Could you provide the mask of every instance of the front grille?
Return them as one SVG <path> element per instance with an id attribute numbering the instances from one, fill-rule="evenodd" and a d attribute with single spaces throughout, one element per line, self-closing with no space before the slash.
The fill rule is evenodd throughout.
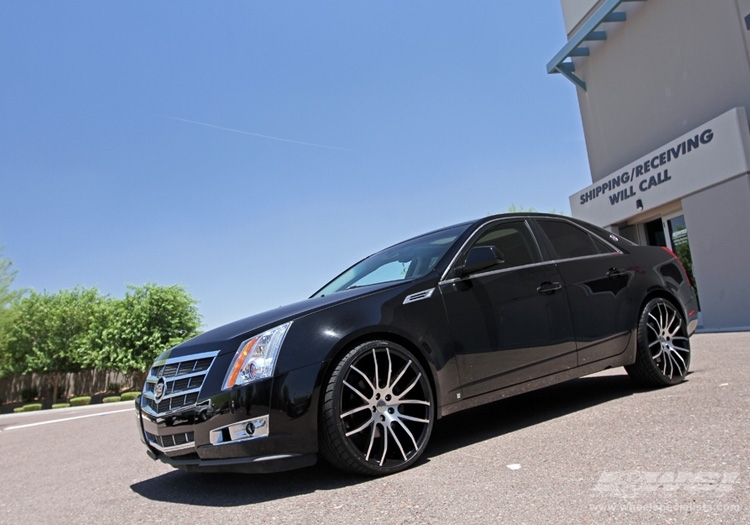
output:
<path id="1" fill-rule="evenodd" d="M 202 353 L 202 354 L 169 359 L 154 364 L 150 370 L 143 389 L 143 396 L 145 403 L 144 409 L 153 415 L 160 416 L 191 408 L 195 405 L 198 399 L 202 385 L 214 359 L 218 352 Z M 160 393 L 157 399 L 158 389 Z"/>
<path id="2" fill-rule="evenodd" d="M 154 413 L 158 415 L 195 405 L 198 398 L 198 392 L 194 392 L 189 394 L 173 397 L 165 399 L 158 403 L 153 399 L 146 399 L 147 406 L 152 409 Z"/>
<path id="3" fill-rule="evenodd" d="M 173 449 L 176 447 L 183 447 L 187 445 L 191 445 L 194 441 L 194 432 L 189 432 L 163 436 L 156 435 L 149 432 L 145 432 L 146 437 L 149 442 L 159 448 L 164 450 Z"/>

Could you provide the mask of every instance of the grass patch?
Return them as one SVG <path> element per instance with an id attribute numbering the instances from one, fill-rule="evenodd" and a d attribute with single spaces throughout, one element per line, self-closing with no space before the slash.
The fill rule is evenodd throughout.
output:
<path id="1" fill-rule="evenodd" d="M 40 403 L 35 403 L 31 404 L 28 404 L 20 407 L 14 408 L 14 413 L 26 412 L 37 411 L 42 410 L 42 404 Z"/>
<path id="2" fill-rule="evenodd" d="M 71 407 L 83 406 L 88 405 L 91 403 L 91 396 L 82 396 L 80 397 L 76 397 L 69 400 L 69 403 Z"/>
<path id="3" fill-rule="evenodd" d="M 122 401 L 131 401 L 137 398 L 138 395 L 140 395 L 140 392 L 124 392 L 120 397 Z"/>
<path id="4" fill-rule="evenodd" d="M 105 397 L 102 399 L 102 403 L 112 403 L 121 401 L 121 400 L 120 396 L 107 396 L 109 397 Z"/>

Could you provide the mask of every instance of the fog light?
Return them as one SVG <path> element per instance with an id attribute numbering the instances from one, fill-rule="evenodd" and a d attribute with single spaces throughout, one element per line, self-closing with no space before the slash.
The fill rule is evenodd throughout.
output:
<path id="1" fill-rule="evenodd" d="M 209 440 L 214 445 L 220 445 L 267 437 L 269 433 L 269 416 L 267 415 L 248 420 L 242 421 L 211 430 L 209 434 Z"/>

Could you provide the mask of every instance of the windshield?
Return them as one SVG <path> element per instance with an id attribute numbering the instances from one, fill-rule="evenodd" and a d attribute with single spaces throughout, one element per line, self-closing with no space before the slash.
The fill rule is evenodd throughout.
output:
<path id="1" fill-rule="evenodd" d="M 390 247 L 367 258 L 356 264 L 341 274 L 312 296 L 320 297 L 343 290 L 394 281 L 410 280 L 421 277 L 433 270 L 435 266 L 459 236 L 465 231 L 469 224 L 463 224 L 415 238 Z"/>

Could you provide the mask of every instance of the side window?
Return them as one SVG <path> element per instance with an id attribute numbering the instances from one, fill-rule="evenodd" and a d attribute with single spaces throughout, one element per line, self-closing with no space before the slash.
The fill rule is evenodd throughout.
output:
<path id="1" fill-rule="evenodd" d="M 537 245 L 525 221 L 515 221 L 513 222 L 502 222 L 481 233 L 479 238 L 472 246 L 494 246 L 503 257 L 505 262 L 497 268 L 506 268 L 539 262 L 541 258 Z"/>
<path id="2" fill-rule="evenodd" d="M 615 252 L 615 250 L 600 240 L 574 225 L 564 221 L 548 220 L 539 220 L 538 223 L 551 243 L 556 253 L 558 258 L 562 259 L 588 256 Z"/>

